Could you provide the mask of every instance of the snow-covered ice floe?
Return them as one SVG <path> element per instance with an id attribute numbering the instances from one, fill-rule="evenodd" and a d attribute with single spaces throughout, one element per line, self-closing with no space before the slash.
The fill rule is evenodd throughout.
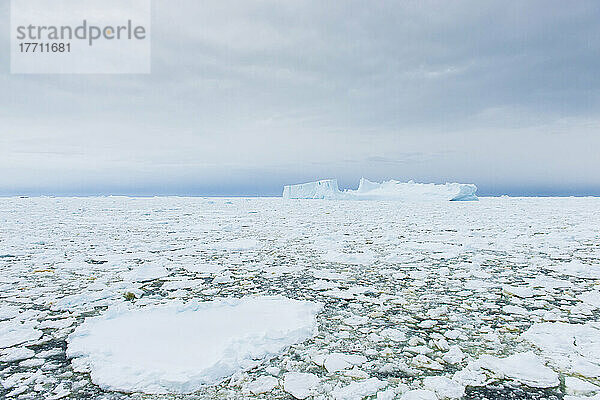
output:
<path id="1" fill-rule="evenodd" d="M 321 309 L 321 304 L 284 298 L 279 296 L 263 296 L 238 299 L 226 299 L 207 302 L 194 302 L 142 307 L 114 307 L 98 317 L 87 318 L 68 338 L 67 356 L 71 358 L 76 371 L 90 371 L 93 382 L 103 388 L 128 392 L 161 393 L 171 392 L 188 393 L 197 390 L 203 385 L 217 383 L 237 372 L 247 370 L 283 351 L 288 347 L 312 337 L 317 333 L 316 316 Z"/>
<path id="2" fill-rule="evenodd" d="M 10 321 L 6 321 L 0 322 L 0 349 L 17 345 L 29 341 L 38 339 L 42 336 L 42 332 L 40 330 L 36 329 L 34 324 L 29 322 L 21 322 L 12 320 Z"/>
<path id="3" fill-rule="evenodd" d="M 476 195 L 477 187 L 473 184 L 450 183 L 440 184 L 407 182 L 401 182 L 394 180 L 385 181 L 380 183 L 373 182 L 361 177 L 358 190 L 339 190 L 337 179 L 322 180 L 314 182 L 284 186 L 283 193 L 283 198 L 294 199 L 328 199 L 351 200 L 393 200 L 416 201 L 469 201 L 478 200 Z"/>
<path id="4" fill-rule="evenodd" d="M 545 366 L 540 358 L 530 351 L 525 353 L 517 353 L 505 358 L 500 358 L 488 355 L 484 355 L 479 358 L 478 362 L 482 368 L 491 371 L 500 377 L 515 380 L 531 387 L 546 388 L 555 387 L 559 385 L 559 378 L 557 373 Z"/>
<path id="5" fill-rule="evenodd" d="M 545 322 L 534 325 L 522 334 L 523 338 L 532 343 L 543 351 L 543 355 L 562 371 L 590 378 L 600 378 L 600 324 L 596 322 L 591 322 L 584 324 L 571 324 L 559 322 Z"/>
<path id="6" fill-rule="evenodd" d="M 319 181 L 301 184 L 289 185 L 284 186 L 283 193 L 283 198 L 298 199 L 336 199 L 344 197 L 343 193 L 339 189 L 337 179 L 331 179 L 327 180 L 321 180 Z"/>

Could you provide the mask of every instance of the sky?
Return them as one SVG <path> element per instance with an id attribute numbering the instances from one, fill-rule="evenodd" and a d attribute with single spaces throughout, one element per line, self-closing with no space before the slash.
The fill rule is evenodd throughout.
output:
<path id="1" fill-rule="evenodd" d="M 0 30 L 0 176 L 0 195 L 85 195 L 108 194 L 147 195 L 281 195 L 282 185 L 336 177 L 343 188 L 356 188 L 359 179 L 475 183 L 481 195 L 600 195 L 600 1 L 583 1 L 353 1 L 244 0 L 240 1 L 152 0 L 152 73 L 121 75 L 48 74 L 32 75 L 10 74 L 8 29 Z M 0 26 L 9 26 L 9 0 L 0 2 Z"/>

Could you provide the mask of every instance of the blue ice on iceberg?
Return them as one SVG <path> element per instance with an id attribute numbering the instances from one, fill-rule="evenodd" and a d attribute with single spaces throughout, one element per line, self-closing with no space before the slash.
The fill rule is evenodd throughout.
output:
<path id="1" fill-rule="evenodd" d="M 361 178 L 358 190 L 340 190 L 336 179 L 331 179 L 293 185 L 284 185 L 283 198 L 292 199 L 327 199 L 350 200 L 396 200 L 419 201 L 425 200 L 462 201 L 474 201 L 478 200 L 476 195 L 477 187 L 473 184 L 449 183 L 442 184 L 424 183 L 416 183 L 412 181 L 404 182 L 393 180 L 385 181 L 380 183 Z"/>

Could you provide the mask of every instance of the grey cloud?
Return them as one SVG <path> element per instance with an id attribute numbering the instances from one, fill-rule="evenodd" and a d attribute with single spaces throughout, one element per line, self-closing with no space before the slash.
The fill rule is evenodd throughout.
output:
<path id="1" fill-rule="evenodd" d="M 356 182 L 360 176 L 440 181 L 471 180 L 491 192 L 558 186 L 600 191 L 600 160 L 590 149 L 598 145 L 600 90 L 600 5 L 592 0 L 566 4 L 559 1 L 507 2 L 503 1 L 413 2 L 221 1 L 155 0 L 153 23 L 153 71 L 152 75 L 113 76 L 109 75 L 35 76 L 9 75 L 4 65 L 0 79 L 0 172 L 11 177 L 0 185 L 1 193 L 47 188 L 48 176 L 64 176 L 62 188 L 77 191 L 83 181 L 91 191 L 131 188 L 146 192 L 172 186 L 183 193 L 203 190 L 235 194 L 250 190 L 249 182 L 256 184 L 256 192 L 273 193 L 282 183 L 336 175 L 343 182 Z M 6 55 L 9 43 L 4 32 L 0 39 L 0 47 Z M 0 7 L 5 23 L 7 6 L 5 1 Z"/>

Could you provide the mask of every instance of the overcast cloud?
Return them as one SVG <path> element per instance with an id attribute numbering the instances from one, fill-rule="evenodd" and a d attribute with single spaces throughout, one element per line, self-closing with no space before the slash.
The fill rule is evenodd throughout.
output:
<path id="1" fill-rule="evenodd" d="M 294 1 L 236 1 L 154 0 L 152 34 L 152 75 L 10 75 L 8 57 L 2 58 L 0 81 L 0 194 L 280 194 L 281 185 L 337 176 L 342 187 L 357 186 L 359 177 L 441 182 L 452 181 L 477 183 L 482 194 L 600 194 L 600 1 Z M 0 25 L 9 25 L 9 1 L 0 2 Z M 1 30 L 0 54 L 9 55 L 8 29 Z"/>

